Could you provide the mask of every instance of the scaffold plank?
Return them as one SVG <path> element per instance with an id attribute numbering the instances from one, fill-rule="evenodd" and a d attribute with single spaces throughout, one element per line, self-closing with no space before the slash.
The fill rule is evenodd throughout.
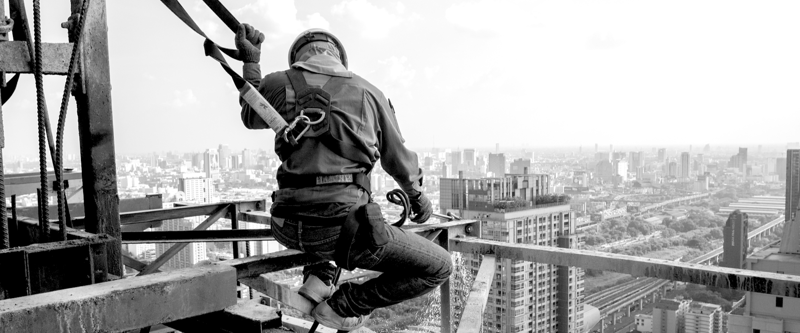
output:
<path id="1" fill-rule="evenodd" d="M 200 267 L 184 269 L 128 279 L 123 279 L 105 283 L 4 300 L 0 301 L 0 333 L 49 332 L 106 332 L 123 331 L 196 316 L 224 309 L 237 303 L 236 296 L 236 274 L 232 267 L 210 265 Z"/>
<path id="2" fill-rule="evenodd" d="M 462 314 L 457 333 L 478 333 L 482 331 L 482 325 L 484 309 L 487 303 L 492 280 L 494 277 L 496 265 L 495 257 L 490 255 L 484 255 L 478 272 L 473 283 L 466 301 L 465 308 Z"/>
<path id="3" fill-rule="evenodd" d="M 794 297 L 800 297 L 800 276 L 702 265 L 697 264 L 590 251 L 523 244 L 516 244 L 469 238 L 471 239 L 450 239 L 451 251 L 478 254 L 492 254 L 499 258 L 504 258 L 556 265 L 569 266 L 628 274 L 635 276 L 643 276 L 739 290 Z"/>

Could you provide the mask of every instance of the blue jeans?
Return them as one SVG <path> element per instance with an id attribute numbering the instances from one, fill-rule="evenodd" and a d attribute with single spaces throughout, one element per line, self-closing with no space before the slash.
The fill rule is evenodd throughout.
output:
<path id="1" fill-rule="evenodd" d="M 349 255 L 351 263 L 360 268 L 384 272 L 379 276 L 361 284 L 349 283 L 343 284 L 327 302 L 338 315 L 345 317 L 352 317 L 370 314 L 374 309 L 388 306 L 421 296 L 431 291 L 448 279 L 453 269 L 450 254 L 438 245 L 414 233 L 386 224 L 389 242 L 382 246 L 375 246 L 359 233 Z M 271 226 L 276 240 L 288 248 L 314 254 L 324 259 L 333 261 L 336 244 L 342 225 L 330 226 L 307 225 L 298 220 L 283 219 L 273 217 Z M 304 275 L 314 274 L 324 281 L 331 281 L 335 270 L 334 266 L 329 262 L 304 267 Z"/>

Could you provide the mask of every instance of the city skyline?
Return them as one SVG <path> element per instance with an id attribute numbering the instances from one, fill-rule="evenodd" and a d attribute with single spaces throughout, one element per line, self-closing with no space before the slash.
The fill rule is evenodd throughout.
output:
<path id="1" fill-rule="evenodd" d="M 713 144 L 757 141 L 778 143 L 798 140 L 787 125 L 800 121 L 800 102 L 793 97 L 800 83 L 790 78 L 800 76 L 800 46 L 783 41 L 796 39 L 800 24 L 791 13 L 798 12 L 800 4 L 786 1 L 756 5 L 717 1 L 703 2 L 640 3 L 636 2 L 540 3 L 513 1 L 415 2 L 370 3 L 365 0 L 341 0 L 323 4 L 307 1 L 275 1 L 225 2 L 241 21 L 251 23 L 267 34 L 262 53 L 262 74 L 285 69 L 288 44 L 304 27 L 324 27 L 338 35 L 347 48 L 351 69 L 376 85 L 392 100 L 404 136 L 409 147 L 477 146 L 517 142 L 521 136 L 532 144 L 593 145 L 597 136 L 619 145 L 706 142 Z M 108 1 L 111 72 L 116 148 L 122 155 L 156 150 L 199 149 L 226 142 L 232 146 L 271 149 L 272 132 L 247 130 L 241 125 L 236 90 L 215 63 L 202 55 L 202 39 L 196 36 L 157 1 L 145 1 L 133 6 L 127 1 Z M 16 93 L 3 108 L 6 126 L 6 154 L 23 154 L 36 151 L 33 77 L 23 76 Z M 233 34 L 198 0 L 183 3 L 213 40 L 231 48 Z M 55 123 L 63 77 L 46 77 L 45 84 L 52 119 Z M 69 15 L 68 2 L 56 2 L 43 9 L 42 22 L 61 22 Z M 67 118 L 65 152 L 78 152 L 74 108 Z M 64 42 L 67 34 L 56 24 L 43 25 L 43 41 Z M 746 117 L 747 138 L 739 131 L 725 130 L 726 117 Z M 141 26 L 138 17 L 147 17 L 158 24 Z M 517 43 L 519 30 L 527 31 L 526 43 Z M 525 59 L 524 66 L 516 65 L 518 57 Z M 233 63 L 234 70 L 241 71 L 241 63 Z"/>

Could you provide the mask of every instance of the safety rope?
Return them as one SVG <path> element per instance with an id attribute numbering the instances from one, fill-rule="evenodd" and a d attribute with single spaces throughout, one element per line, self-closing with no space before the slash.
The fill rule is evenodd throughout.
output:
<path id="1" fill-rule="evenodd" d="M 83 0 L 81 10 L 78 19 L 78 23 L 76 29 L 77 33 L 73 47 L 62 99 L 56 131 L 56 163 L 55 167 L 56 187 L 58 207 L 58 219 L 61 236 L 63 240 L 67 240 L 66 219 L 66 199 L 63 187 L 63 137 L 68 105 L 74 82 L 74 77 L 76 73 L 80 50 L 86 13 L 90 0 Z"/>
<path id="2" fill-rule="evenodd" d="M 2 146 L 0 146 L 0 234 L 2 237 L 2 244 L 0 244 L 0 249 L 5 249 L 10 248 L 9 229 L 8 224 L 6 204 L 5 189 L 3 164 L 3 157 Z M 0 126 L 2 126 L 2 122 L 0 120 Z M 0 111 L 0 117 L 3 115 Z"/>
<path id="3" fill-rule="evenodd" d="M 396 205 L 399 205 L 403 207 L 400 220 L 392 225 L 397 227 L 401 227 L 405 222 L 407 218 L 410 211 L 410 201 L 408 195 L 403 191 L 399 189 L 394 189 L 385 194 L 388 201 Z"/>
<path id="4" fill-rule="evenodd" d="M 49 235 L 49 208 L 47 164 L 47 155 L 45 125 L 45 118 L 49 116 L 44 111 L 45 98 L 43 84 L 42 54 L 41 35 L 40 0 L 33 0 L 34 18 L 34 43 L 35 57 L 34 74 L 37 97 L 38 135 L 39 160 L 41 197 L 39 201 L 39 220 L 41 236 L 41 240 L 47 240 Z"/>
<path id="5" fill-rule="evenodd" d="M 268 124 L 270 129 L 274 130 L 278 135 L 282 135 L 288 124 L 260 93 L 248 82 L 231 68 L 225 59 L 223 53 L 232 58 L 237 59 L 237 50 L 220 47 L 207 36 L 200 28 L 177 0 L 161 0 L 173 14 L 199 35 L 205 38 L 204 45 L 205 55 L 210 57 L 219 63 L 223 69 L 231 78 L 235 86 L 240 91 L 240 97 Z"/>

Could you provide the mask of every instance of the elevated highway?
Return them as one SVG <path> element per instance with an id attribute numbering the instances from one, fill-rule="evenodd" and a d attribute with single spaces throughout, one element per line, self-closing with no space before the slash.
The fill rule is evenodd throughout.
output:
<path id="1" fill-rule="evenodd" d="M 660 290 L 665 288 L 671 281 L 652 278 L 639 278 L 585 297 L 584 302 L 593 306 L 600 310 L 601 322 L 601 326 L 605 326 L 606 317 L 611 316 L 613 322 L 617 322 L 620 317 L 629 316 L 631 312 L 631 308 L 637 306 L 641 309 L 645 300 L 652 294 L 655 302 L 655 293 Z M 767 223 L 748 233 L 748 241 L 759 239 L 765 235 L 774 232 L 777 226 L 785 221 L 782 215 L 777 218 Z M 711 251 L 689 261 L 690 263 L 705 264 L 713 264 L 718 263 L 722 256 L 723 252 L 723 247 L 719 247 Z"/>

